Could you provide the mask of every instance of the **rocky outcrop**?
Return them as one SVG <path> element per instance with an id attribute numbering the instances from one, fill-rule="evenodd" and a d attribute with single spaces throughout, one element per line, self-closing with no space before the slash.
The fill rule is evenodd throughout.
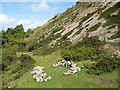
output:
<path id="1" fill-rule="evenodd" d="M 120 38 L 116 38 L 118 39 L 108 40 L 108 42 L 120 42 Z"/>
<path id="2" fill-rule="evenodd" d="M 58 64 L 54 64 L 51 66 L 55 67 L 60 66 L 64 66 L 68 68 L 70 68 L 70 70 L 68 70 L 68 71 L 64 73 L 64 75 L 68 75 L 73 74 L 80 71 L 82 69 L 80 67 L 76 67 L 76 64 L 74 62 L 70 61 L 61 60 L 63 61 L 56 63 Z"/>

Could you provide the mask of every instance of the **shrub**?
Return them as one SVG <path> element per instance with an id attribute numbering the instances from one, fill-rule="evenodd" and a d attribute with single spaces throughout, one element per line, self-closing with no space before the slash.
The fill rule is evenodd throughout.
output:
<path id="1" fill-rule="evenodd" d="M 92 6 L 92 4 L 88 4 L 86 7 L 88 8 Z"/>
<path id="2" fill-rule="evenodd" d="M 112 58 L 113 57 L 111 57 L 105 53 L 101 53 L 97 59 L 97 63 L 95 64 L 93 64 L 88 67 L 87 68 L 86 74 L 87 73 L 92 74 L 99 75 L 105 72 L 111 72 L 115 69 L 119 68 L 120 63 L 118 63 L 118 61 L 120 58 L 117 58 L 116 56 Z"/>
<path id="3" fill-rule="evenodd" d="M 90 14 L 89 12 L 87 16 L 83 17 L 82 22 L 86 21 L 87 20 L 96 13 L 96 11 L 91 13 Z"/>
<path id="4" fill-rule="evenodd" d="M 42 44 L 36 41 L 35 41 L 31 43 L 30 43 L 28 47 L 28 51 L 36 50 L 42 46 Z"/>
<path id="5" fill-rule="evenodd" d="M 17 79 L 23 75 L 29 70 L 34 67 L 34 63 L 36 63 L 36 62 L 33 58 L 28 55 L 24 54 L 22 54 L 19 59 L 21 62 L 15 69 L 11 71 L 11 74 L 14 74 L 16 75 L 12 78 Z M 16 73 L 17 74 L 15 74 L 15 73 Z"/>
<path id="6" fill-rule="evenodd" d="M 80 48 L 79 48 L 74 51 L 70 51 L 63 53 L 63 57 L 66 61 L 67 60 L 79 61 L 84 60 L 88 60 L 92 58 L 92 56 L 94 56 L 96 51 L 95 50 L 94 48 L 89 48 L 84 46 Z"/>
<path id="7" fill-rule="evenodd" d="M 30 64 L 35 63 L 34 59 L 28 55 L 26 54 L 22 54 L 19 59 L 21 62 L 22 63 L 28 64 L 26 63 Z"/>
<path id="8" fill-rule="evenodd" d="M 52 33 L 54 33 L 58 32 L 58 31 L 63 29 L 63 27 L 57 27 L 55 30 L 54 28 Z"/>
<path id="9" fill-rule="evenodd" d="M 120 37 L 120 30 L 118 30 L 116 34 L 112 35 L 110 39 L 115 39 Z"/>
<path id="10" fill-rule="evenodd" d="M 75 34 L 77 35 L 81 33 L 82 29 L 83 29 L 85 28 L 80 28 Z"/>
<path id="11" fill-rule="evenodd" d="M 18 60 L 18 59 L 15 52 L 13 51 L 11 50 L 13 49 L 7 48 L 3 48 L 2 53 L 2 70 L 6 70 L 6 68 Z"/>
<path id="12" fill-rule="evenodd" d="M 103 23 L 100 22 L 90 28 L 88 31 L 89 32 L 97 30 L 101 25 Z"/>
<path id="13" fill-rule="evenodd" d="M 120 7 L 120 2 L 116 3 L 113 7 L 108 8 L 105 12 L 101 13 L 100 18 L 99 16 L 99 20 L 101 18 L 109 19 L 112 13 L 113 13 L 119 9 Z"/>
<path id="14" fill-rule="evenodd" d="M 82 18 L 80 19 L 83 19 L 79 22 L 79 26 L 81 26 L 83 22 L 87 20 L 96 13 L 96 11 L 91 13 L 90 13 L 86 16 Z"/>
<path id="15" fill-rule="evenodd" d="M 120 63 L 118 61 L 120 58 L 117 58 L 114 54 L 114 57 L 110 57 L 112 56 L 112 52 L 111 54 L 107 49 L 100 48 L 102 44 L 103 45 L 107 43 L 105 42 L 103 42 L 98 39 L 98 37 L 93 37 L 87 38 L 87 37 L 83 39 L 84 40 L 80 42 L 67 48 L 61 53 L 64 59 L 67 60 L 72 60 L 76 61 L 89 60 L 95 63 L 87 64 L 85 66 L 86 70 L 87 69 L 86 73 L 91 74 L 99 75 L 106 72 L 111 72 L 116 69 L 119 68 Z"/>
<path id="16" fill-rule="evenodd" d="M 79 13 L 78 12 L 74 14 L 76 15 L 72 15 L 71 23 L 72 21 L 73 23 L 73 21 L 77 16 Z"/>
<path id="17" fill-rule="evenodd" d="M 32 29 L 28 29 L 26 33 L 25 31 L 25 36 L 27 39 L 30 35 L 31 34 L 34 32 Z"/>
<path id="18" fill-rule="evenodd" d="M 103 27 L 115 24 L 119 26 L 117 27 L 120 27 L 120 19 L 119 21 L 120 17 L 120 12 L 116 15 L 114 15 L 109 18 L 106 23 L 103 24 Z"/>
<path id="19" fill-rule="evenodd" d="M 100 14 L 102 13 L 102 9 L 103 10 L 108 7 L 107 6 L 106 4 L 103 8 L 99 8 L 97 11 L 99 15 Z"/>
<path id="20" fill-rule="evenodd" d="M 115 25 L 110 26 L 107 30 L 115 28 L 117 25 L 113 24 Z"/>

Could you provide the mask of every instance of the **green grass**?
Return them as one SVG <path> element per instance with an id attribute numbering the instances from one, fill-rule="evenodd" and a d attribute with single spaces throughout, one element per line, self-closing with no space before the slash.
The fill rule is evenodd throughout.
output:
<path id="1" fill-rule="evenodd" d="M 110 80 L 113 80 L 114 81 L 118 78 L 118 74 L 117 71 L 113 71 L 112 73 L 106 73 L 102 75 L 98 76 L 92 75 L 90 75 L 84 72 L 87 70 L 83 69 L 79 72 L 75 74 L 71 75 L 65 76 L 63 73 L 67 71 L 70 68 L 68 68 L 61 66 L 54 68 L 52 66 L 53 63 L 57 63 L 58 61 L 62 60 L 60 53 L 60 51 L 57 52 L 55 52 L 47 56 L 33 56 L 33 60 L 34 58 L 37 63 L 35 63 L 35 66 L 41 66 L 45 67 L 45 72 L 53 78 L 47 82 L 45 82 L 37 83 L 32 77 L 31 72 L 32 70 L 29 71 L 24 75 L 16 80 L 9 82 L 8 86 L 9 85 L 12 89 L 12 87 L 21 88 L 89 88 L 91 86 L 93 88 L 117 88 L 117 85 L 110 84 L 106 83 L 100 83 L 102 82 L 98 79 Z M 80 62 L 74 62 L 78 65 L 76 66 L 81 66 L 86 63 L 87 63 L 87 61 L 84 61 Z M 8 77 L 8 73 L 4 73 L 4 76 Z M 12 76 L 11 77 L 12 79 Z"/>
<path id="2" fill-rule="evenodd" d="M 0 75 L 0 88 L 2 88 L 2 75 Z"/>

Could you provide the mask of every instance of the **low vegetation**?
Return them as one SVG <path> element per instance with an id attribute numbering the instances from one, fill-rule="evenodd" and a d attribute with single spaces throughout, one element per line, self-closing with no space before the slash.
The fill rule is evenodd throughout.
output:
<path id="1" fill-rule="evenodd" d="M 3 76 L 3 81 L 2 79 L 3 83 L 3 87 L 6 88 L 7 88 L 7 83 L 11 83 L 9 82 L 16 80 L 21 77 L 30 70 L 34 67 L 34 65 L 36 62 L 33 58 L 28 55 L 24 54 L 23 54 L 18 58 L 17 56 L 17 61 L 13 62 L 15 63 L 11 65 L 9 63 L 8 67 L 9 65 L 9 70 L 6 71 L 10 73 L 8 74 L 11 75 L 7 78 L 4 78 Z M 5 68 L 4 72 L 6 70 Z"/>
<path id="2" fill-rule="evenodd" d="M 76 51 L 70 50 L 72 51 L 67 51 L 63 54 L 63 58 L 66 60 L 70 61 L 70 60 L 74 61 L 78 61 L 89 60 L 93 57 L 91 56 L 95 56 L 92 54 L 95 54 L 95 52 L 94 48 L 90 48 L 89 46 L 88 48 L 83 46 L 82 47 L 75 50 Z"/>
<path id="3" fill-rule="evenodd" d="M 18 25 L 14 28 L 9 28 L 5 31 L 1 31 L 3 38 L 1 45 L 2 43 L 1 49 L 2 47 L 2 62 L 3 76 L 2 74 L 3 80 L 3 88 L 8 88 L 6 87 L 11 86 L 13 88 L 25 88 L 29 87 L 40 88 L 59 88 L 57 87 L 64 88 L 73 88 L 78 87 L 83 88 L 87 87 L 88 88 L 96 88 L 100 87 L 104 88 L 108 87 L 117 87 L 118 78 L 118 74 L 117 69 L 119 69 L 120 64 L 118 61 L 120 58 L 115 54 L 119 47 L 115 47 L 120 43 L 116 42 L 111 42 L 101 41 L 99 40 L 99 36 L 89 37 L 88 38 L 88 33 L 96 30 L 100 27 L 103 27 L 110 26 L 107 28 L 108 32 L 106 33 L 110 33 L 113 31 L 109 31 L 117 27 L 120 29 L 120 13 L 119 11 L 116 15 L 112 15 L 113 13 L 117 11 L 120 5 L 119 6 L 120 3 L 118 3 L 103 12 L 101 11 L 105 10 L 110 3 L 109 3 L 96 11 L 94 9 L 92 13 L 88 13 L 86 16 L 81 18 L 78 26 L 70 31 L 68 31 L 65 35 L 61 35 L 65 29 L 67 27 L 63 27 L 68 24 L 68 22 L 71 24 L 78 21 L 79 20 L 77 16 L 79 13 L 80 15 L 79 9 L 94 7 L 94 6 L 99 5 L 99 3 L 91 4 L 92 3 L 82 2 L 77 2 L 75 6 L 72 6 L 72 8 L 68 8 L 64 13 L 58 14 L 57 14 L 45 25 L 38 27 L 34 30 L 30 29 L 29 29 L 25 32 L 22 24 Z M 67 70 L 67 68 L 61 67 L 57 67 L 53 70 L 52 64 L 62 60 L 64 59 L 67 61 L 73 61 L 78 65 L 76 66 L 81 67 L 81 71 L 69 76 L 65 76 L 64 77 L 63 72 Z M 30 74 L 31 71 L 34 66 L 41 66 L 45 67 L 45 72 L 46 72 L 53 78 L 45 84 L 44 82 L 37 84 Z M 86 26 L 82 27 L 83 22 L 88 21 L 85 23 L 89 23 L 95 18 L 91 16 L 97 13 L 101 16 L 100 17 L 99 19 L 104 18 L 106 19 L 106 23 L 102 24 L 102 22 L 99 22 L 95 24 L 96 25 L 90 27 L 90 29 L 86 28 L 91 24 L 87 24 Z M 80 34 L 83 29 L 86 29 L 86 35 L 82 40 L 75 43 L 70 42 L 70 38 L 67 38 L 75 31 L 73 30 L 78 30 L 73 36 L 81 34 Z M 120 33 L 119 29 L 115 34 L 111 36 L 110 40 L 114 39 L 119 38 Z M 62 31 L 58 33 L 57 34 L 58 31 Z M 39 30 L 35 32 L 34 31 L 36 30 Z M 59 40 L 55 39 L 59 38 Z M 112 47 L 112 49 L 110 48 L 108 47 Z M 75 11 L 76 9 L 76 12 L 72 12 Z M 22 53 L 22 55 L 19 54 Z M 79 39 L 81 38 L 76 38 Z"/>
<path id="4" fill-rule="evenodd" d="M 93 64 L 85 66 L 87 70 L 86 72 L 90 74 L 100 75 L 101 74 L 105 72 L 111 72 L 115 69 L 118 69 L 119 64 L 118 61 L 120 59 L 115 56 L 113 57 L 109 57 L 112 56 L 111 53 L 108 53 L 106 48 L 106 50 L 101 49 L 100 47 L 106 43 L 104 42 L 102 42 L 97 39 L 97 37 L 92 37 L 90 38 L 88 40 L 88 38 L 79 44 L 75 46 L 70 47 L 63 52 L 62 55 L 65 60 L 81 61 L 86 60 L 84 61 L 89 60 L 92 62 L 94 62 Z"/>
<path id="5" fill-rule="evenodd" d="M 87 20 L 97 12 L 95 10 L 94 12 L 87 14 L 88 15 L 82 18 L 82 21 L 80 21 L 79 25 L 83 24 L 81 23 Z"/>
<path id="6" fill-rule="evenodd" d="M 51 33 L 55 33 L 63 29 L 63 27 L 58 27 L 52 30 L 54 31 Z"/>
<path id="7" fill-rule="evenodd" d="M 120 30 L 118 30 L 116 34 L 112 35 L 110 39 L 115 39 L 120 38 Z"/>
<path id="8" fill-rule="evenodd" d="M 97 24 L 93 26 L 88 30 L 86 31 L 91 32 L 97 30 L 101 25 L 103 23 L 100 22 L 98 23 Z"/>
<path id="9" fill-rule="evenodd" d="M 117 25 L 113 24 L 115 25 L 110 26 L 107 30 L 115 28 Z"/>
<path id="10" fill-rule="evenodd" d="M 108 8 L 107 10 L 102 13 L 101 14 L 99 18 L 100 19 L 101 18 L 105 18 L 106 20 L 110 18 L 112 13 L 113 13 L 119 9 L 120 7 L 120 2 L 116 3 L 113 7 Z"/>

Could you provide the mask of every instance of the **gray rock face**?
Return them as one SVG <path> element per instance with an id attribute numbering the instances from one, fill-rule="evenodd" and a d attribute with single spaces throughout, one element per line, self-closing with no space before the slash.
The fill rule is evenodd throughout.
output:
<path id="1" fill-rule="evenodd" d="M 36 81 L 36 82 L 40 82 L 45 81 L 46 83 L 46 81 L 51 79 L 51 77 L 49 75 L 48 78 L 46 73 L 42 73 L 45 71 L 43 69 L 45 68 L 43 67 L 38 66 L 32 69 L 34 70 L 30 73 L 33 74 L 34 74 L 33 77 Z"/>
<path id="2" fill-rule="evenodd" d="M 69 70 L 63 74 L 66 75 L 70 75 L 80 71 L 82 69 L 80 67 L 76 67 L 76 64 L 74 62 L 70 61 L 69 61 L 61 60 L 63 61 L 56 63 L 58 64 L 54 64 L 51 66 L 55 67 L 60 66 L 64 66 L 68 68 L 70 68 L 70 70 Z"/>
<path id="3" fill-rule="evenodd" d="M 118 39 L 108 40 L 108 42 L 120 42 L 120 38 L 116 38 Z"/>
<path id="4" fill-rule="evenodd" d="M 118 49 L 117 53 L 117 57 L 120 57 L 120 51 Z"/>

